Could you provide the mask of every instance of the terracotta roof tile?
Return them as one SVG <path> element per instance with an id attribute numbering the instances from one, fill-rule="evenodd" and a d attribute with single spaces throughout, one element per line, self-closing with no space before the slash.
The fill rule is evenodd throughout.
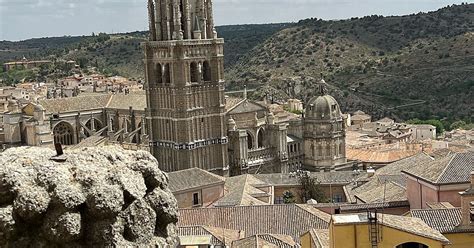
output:
<path id="1" fill-rule="evenodd" d="M 233 242 L 231 247 L 244 248 L 267 248 L 274 247 L 291 248 L 298 247 L 296 242 L 292 238 L 292 237 L 287 235 L 271 234 L 259 234 L 239 240 Z"/>
<path id="2" fill-rule="evenodd" d="M 290 204 L 288 205 L 266 205 L 238 207 L 222 207 L 212 208 L 180 209 L 179 211 L 180 217 L 178 222 L 178 226 L 184 226 L 203 225 L 244 231 L 246 238 L 253 235 L 267 233 L 288 235 L 298 242 L 300 235 L 312 228 L 321 229 L 327 229 L 329 225 L 328 221 L 330 217 L 329 215 L 316 209 L 309 210 L 303 205 L 298 205 Z"/>
<path id="3" fill-rule="evenodd" d="M 408 174 L 422 179 L 435 184 L 442 184 L 465 183 L 470 181 L 470 172 L 474 170 L 474 152 L 468 152 L 466 153 L 462 153 L 448 154 L 447 156 L 436 159 L 430 162 L 421 164 L 407 169 L 403 171 Z"/>
<path id="4" fill-rule="evenodd" d="M 169 181 L 169 188 L 173 193 L 187 190 L 206 186 L 218 184 L 224 184 L 225 178 L 206 171 L 198 168 L 192 168 L 190 169 L 173 172 L 168 173 Z"/>
<path id="5" fill-rule="evenodd" d="M 456 227 L 461 223 L 462 215 L 460 208 L 447 208 L 443 209 L 423 209 L 411 210 L 411 215 L 421 219 L 432 228 L 437 230 L 442 233 L 451 233 L 456 232 Z"/>

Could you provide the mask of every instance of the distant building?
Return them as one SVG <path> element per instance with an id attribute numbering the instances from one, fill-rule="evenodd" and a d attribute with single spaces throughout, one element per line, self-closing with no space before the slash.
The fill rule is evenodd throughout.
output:
<path id="1" fill-rule="evenodd" d="M 29 69 L 36 68 L 42 65 L 47 65 L 52 63 L 52 61 L 46 60 L 38 60 L 30 61 L 24 57 L 23 58 L 21 61 L 17 61 L 4 63 L 3 68 L 4 71 L 8 71 L 14 69 Z"/>
<path id="2" fill-rule="evenodd" d="M 288 99 L 286 106 L 289 111 L 296 112 L 302 112 L 303 110 L 303 104 L 301 100 L 297 99 Z"/>
<path id="3" fill-rule="evenodd" d="M 357 127 L 358 128 L 362 128 L 363 124 L 372 122 L 371 121 L 371 116 L 361 111 L 356 111 L 351 117 L 351 126 Z"/>
<path id="4" fill-rule="evenodd" d="M 433 140 L 437 138 L 436 134 L 437 130 L 435 126 L 431 125 L 419 124 L 415 125 L 408 125 L 408 129 L 409 128 L 412 135 L 412 139 L 417 140 L 424 140 L 431 139 Z"/>

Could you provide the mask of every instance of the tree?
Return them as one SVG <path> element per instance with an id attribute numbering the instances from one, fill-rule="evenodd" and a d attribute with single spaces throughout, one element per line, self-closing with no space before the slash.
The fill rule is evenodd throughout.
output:
<path id="1" fill-rule="evenodd" d="M 299 181 L 302 187 L 301 194 L 301 199 L 305 202 L 312 199 L 317 201 L 318 202 L 328 202 L 328 200 L 325 196 L 324 193 L 321 188 L 319 183 L 316 178 L 311 177 L 309 172 L 305 171 L 300 173 L 299 174 Z"/>
<path id="2" fill-rule="evenodd" d="M 466 122 L 462 121 L 457 121 L 455 122 L 450 125 L 450 129 L 453 130 L 463 128 L 465 125 L 466 127 Z"/>
<path id="3" fill-rule="evenodd" d="M 286 204 L 290 204 L 295 203 L 295 199 L 293 198 L 295 198 L 294 194 L 290 191 L 285 191 L 283 194 L 283 202 Z"/>

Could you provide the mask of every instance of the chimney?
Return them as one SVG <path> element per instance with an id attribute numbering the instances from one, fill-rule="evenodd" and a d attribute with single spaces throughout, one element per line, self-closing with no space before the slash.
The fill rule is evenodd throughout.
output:
<path id="1" fill-rule="evenodd" d="M 460 192 L 461 199 L 461 203 L 462 219 L 460 226 L 464 226 L 465 227 L 474 226 L 474 172 L 471 172 L 470 175 L 471 180 L 470 181 L 470 188 L 463 192 Z"/>

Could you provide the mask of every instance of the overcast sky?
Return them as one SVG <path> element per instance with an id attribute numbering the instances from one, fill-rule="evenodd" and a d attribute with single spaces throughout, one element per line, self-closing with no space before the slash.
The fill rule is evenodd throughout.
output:
<path id="1" fill-rule="evenodd" d="M 102 32 L 126 32 L 147 29 L 146 0 L 0 0 L 0 40 L 18 40 L 39 37 L 88 34 Z M 430 11 L 452 4 L 458 4 L 465 1 L 443 0 L 213 0 L 215 16 L 217 25 L 233 24 L 291 22 L 310 17 L 315 17 L 325 19 L 344 19 L 352 17 L 376 14 L 381 15 L 398 15 Z M 472 3 L 472 0 L 466 2 Z"/>

